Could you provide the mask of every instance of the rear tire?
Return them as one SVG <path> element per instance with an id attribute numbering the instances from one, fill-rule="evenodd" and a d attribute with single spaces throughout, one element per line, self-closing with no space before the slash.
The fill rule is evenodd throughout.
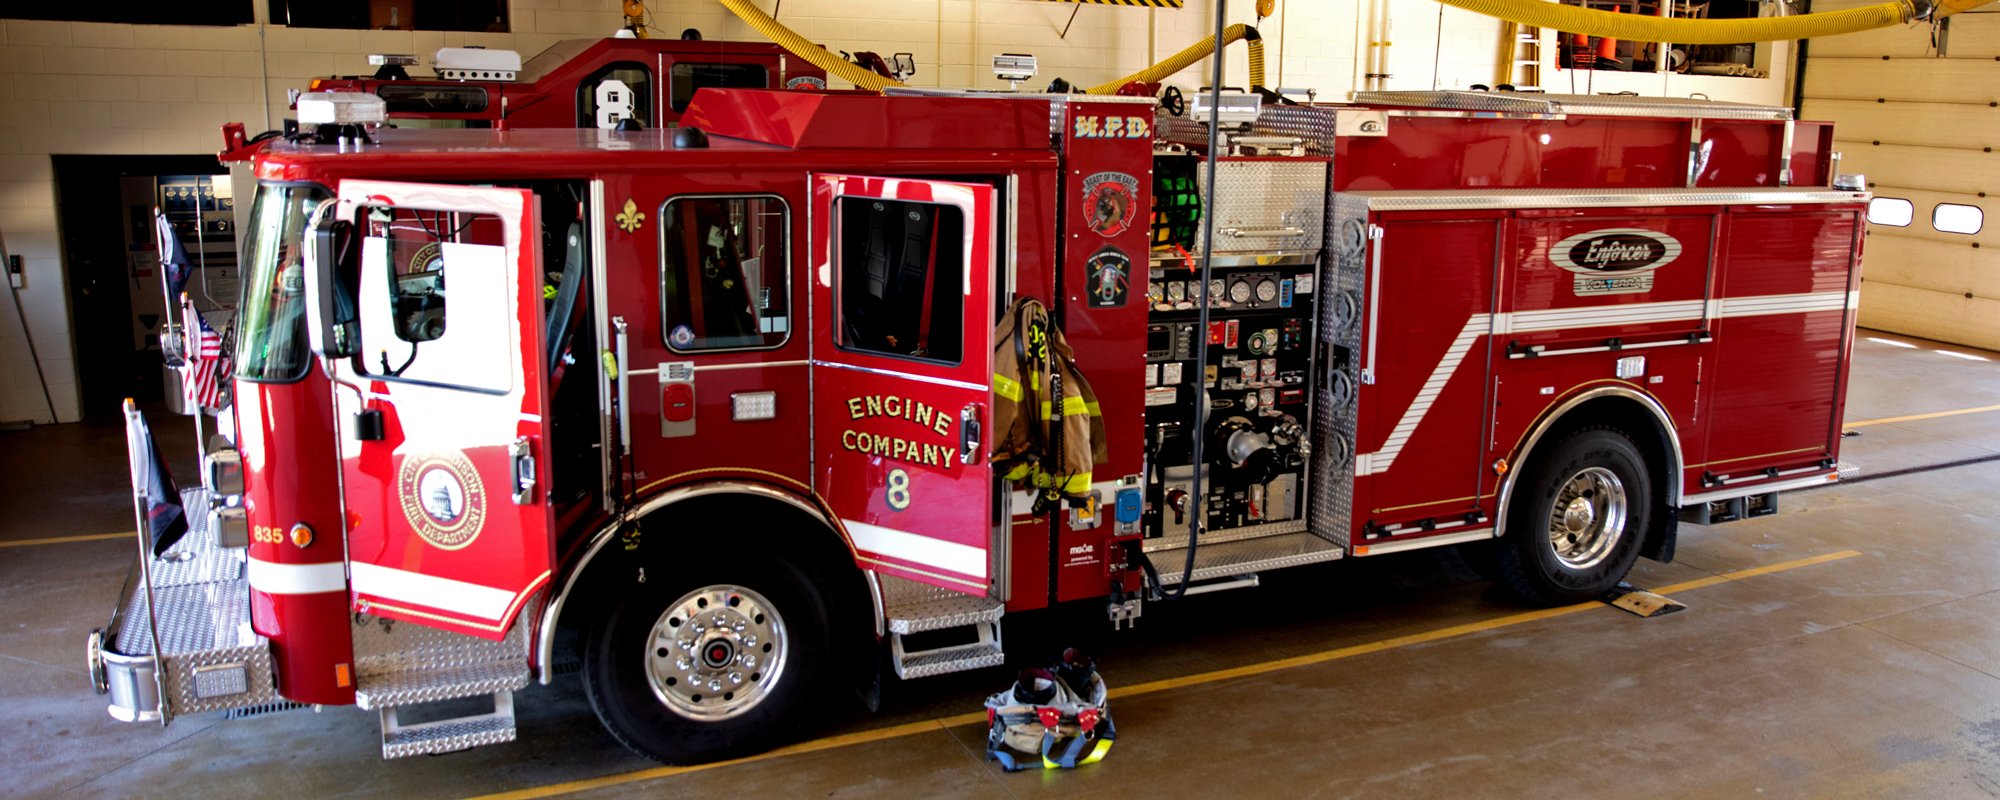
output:
<path id="1" fill-rule="evenodd" d="M 1630 437 L 1616 429 L 1597 427 L 1576 431 L 1533 459 L 1521 476 L 1510 504 L 1506 535 L 1495 553 L 1501 582 L 1523 599 L 1541 605 L 1559 605 L 1594 599 L 1614 587 L 1629 572 L 1652 521 L 1654 490 L 1644 457 Z"/>
<path id="2" fill-rule="evenodd" d="M 645 581 L 614 593 L 588 633 L 584 647 L 584 684 L 592 708 L 616 739 L 638 753 L 671 764 L 697 763 L 760 751 L 796 736 L 822 697 L 832 649 L 829 609 L 819 588 L 796 566 L 780 558 L 746 559 L 729 562 L 702 560 L 682 567 L 648 566 Z"/>

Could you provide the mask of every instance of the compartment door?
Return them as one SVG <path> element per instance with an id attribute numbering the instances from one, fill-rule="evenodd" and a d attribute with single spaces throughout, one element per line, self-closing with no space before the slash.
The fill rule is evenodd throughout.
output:
<path id="1" fill-rule="evenodd" d="M 996 234 L 995 192 L 992 186 L 941 181 L 821 174 L 812 177 L 810 255 L 812 262 L 814 488 L 841 521 L 864 567 L 973 595 L 987 595 L 992 585 L 993 479 L 988 465 Z"/>
<path id="2" fill-rule="evenodd" d="M 545 421 L 547 417 L 537 198 L 528 190 L 345 180 L 341 186 L 336 214 L 355 225 L 359 275 L 345 277 L 355 305 L 360 355 L 334 364 L 353 609 L 496 640 L 503 638 L 522 605 L 549 581 L 553 554 Z"/>

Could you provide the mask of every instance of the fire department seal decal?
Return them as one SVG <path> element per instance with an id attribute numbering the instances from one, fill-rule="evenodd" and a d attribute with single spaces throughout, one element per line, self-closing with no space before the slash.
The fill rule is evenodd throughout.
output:
<path id="1" fill-rule="evenodd" d="M 1087 264 L 1089 272 L 1088 305 L 1092 307 L 1123 307 L 1126 303 L 1132 264 L 1128 256 L 1114 247 L 1106 246 L 1091 256 Z"/>
<path id="2" fill-rule="evenodd" d="M 444 550 L 458 550 L 470 545 L 481 531 L 486 513 L 486 496 L 479 476 L 471 463 L 461 452 L 415 455 L 404 458 L 398 473 L 397 488 L 405 518 L 413 531 L 430 544 Z"/>
<path id="3" fill-rule="evenodd" d="M 1137 214 L 1137 181 L 1133 176 L 1119 172 L 1106 171 L 1089 175 L 1083 180 L 1084 210 L 1087 227 L 1105 237 L 1115 236 L 1130 228 Z"/>
<path id="4" fill-rule="evenodd" d="M 823 90 L 827 88 L 825 80 L 817 77 L 807 76 L 800 76 L 789 79 L 786 84 L 786 89 L 800 89 Z"/>
<path id="5" fill-rule="evenodd" d="M 1549 248 L 1547 256 L 1554 265 L 1576 274 L 1573 289 L 1578 296 L 1586 296 L 1648 292 L 1653 288 L 1653 272 L 1677 259 L 1684 248 L 1676 238 L 1662 232 L 1635 228 L 1607 228 L 1587 231 L 1567 237 Z"/>

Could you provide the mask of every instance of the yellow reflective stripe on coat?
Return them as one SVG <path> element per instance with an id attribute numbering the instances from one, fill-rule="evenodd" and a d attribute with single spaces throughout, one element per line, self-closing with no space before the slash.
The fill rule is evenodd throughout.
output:
<path id="1" fill-rule="evenodd" d="M 992 380 L 992 387 L 995 394 L 1010 401 L 1019 402 L 1022 398 L 1022 388 L 1020 383 L 1006 376 L 995 373 Z"/>
<path id="2" fill-rule="evenodd" d="M 1078 396 L 1068 396 L 1063 399 L 1063 416 L 1101 416 L 1100 406 L 1095 402 L 1087 401 L 1083 398 Z M 1044 419 L 1055 419 L 1052 413 L 1052 402 L 1044 401 L 1041 405 L 1040 411 Z"/>

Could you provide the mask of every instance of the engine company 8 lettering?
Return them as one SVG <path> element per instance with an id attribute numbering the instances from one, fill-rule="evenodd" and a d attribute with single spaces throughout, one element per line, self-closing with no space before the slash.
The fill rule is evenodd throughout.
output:
<path id="1" fill-rule="evenodd" d="M 929 444 L 890 435 L 848 429 L 841 433 L 841 444 L 845 449 L 919 464 L 948 468 L 957 461 L 958 447 L 954 445 Z M 951 430 L 951 416 L 921 402 L 894 395 L 867 395 L 848 398 L 847 403 L 851 419 L 858 420 L 876 417 L 888 417 L 906 420 L 925 430 L 948 438 Z"/>

